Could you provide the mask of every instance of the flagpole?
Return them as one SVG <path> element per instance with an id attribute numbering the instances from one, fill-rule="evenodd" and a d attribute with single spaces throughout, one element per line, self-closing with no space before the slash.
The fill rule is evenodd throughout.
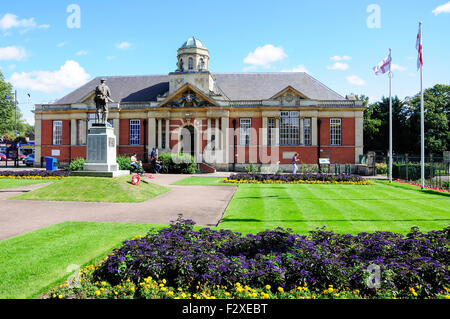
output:
<path id="1" fill-rule="evenodd" d="M 392 183 L 392 175 L 393 155 L 392 134 L 392 73 L 391 71 L 392 57 L 391 57 L 391 61 L 389 64 L 389 74 L 388 72 L 389 80 L 389 155 L 390 153 L 389 160 L 389 182 Z M 391 56 L 391 49 L 390 47 L 389 50 L 389 56 Z"/>
<path id="2" fill-rule="evenodd" d="M 423 86 L 423 66 L 421 62 L 420 69 L 420 80 L 421 102 L 421 188 L 424 189 L 425 187 L 424 183 L 425 175 L 425 156 L 424 127 L 424 107 Z M 420 21 L 419 23 L 419 34 L 420 46 L 422 46 L 422 34 L 421 27 L 422 23 Z M 423 55 L 423 46 L 421 49 L 422 57 Z"/>

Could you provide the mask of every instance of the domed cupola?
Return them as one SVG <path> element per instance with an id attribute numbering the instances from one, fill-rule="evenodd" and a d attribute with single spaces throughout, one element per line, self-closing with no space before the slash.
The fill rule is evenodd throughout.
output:
<path id="1" fill-rule="evenodd" d="M 194 37 L 192 37 L 183 43 L 183 45 L 178 49 L 177 62 L 177 68 L 176 72 L 203 72 L 209 70 L 209 51 L 203 44 L 200 40 Z"/>

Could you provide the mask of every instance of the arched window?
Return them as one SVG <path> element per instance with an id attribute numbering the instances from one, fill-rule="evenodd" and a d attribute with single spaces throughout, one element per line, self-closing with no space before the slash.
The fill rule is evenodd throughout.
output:
<path id="1" fill-rule="evenodd" d="M 193 70 L 193 61 L 192 57 L 189 57 L 188 62 L 188 68 L 189 70 Z"/>
<path id="2" fill-rule="evenodd" d="M 203 70 L 205 66 L 204 59 L 202 58 L 200 58 L 199 63 L 199 70 Z"/>

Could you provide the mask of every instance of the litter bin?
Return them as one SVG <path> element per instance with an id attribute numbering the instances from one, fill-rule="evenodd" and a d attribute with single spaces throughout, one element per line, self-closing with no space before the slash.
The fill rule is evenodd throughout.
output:
<path id="1" fill-rule="evenodd" d="M 46 165 L 46 170 L 57 170 L 56 164 L 57 160 L 56 158 L 50 157 L 45 157 Z"/>

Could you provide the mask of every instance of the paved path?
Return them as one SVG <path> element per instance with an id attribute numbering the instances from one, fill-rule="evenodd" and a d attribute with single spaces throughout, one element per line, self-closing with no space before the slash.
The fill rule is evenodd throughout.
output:
<path id="1" fill-rule="evenodd" d="M 206 226 L 214 226 L 218 224 L 236 189 L 236 186 L 179 186 L 170 184 L 188 176 L 182 175 L 157 174 L 154 179 L 148 180 L 154 183 L 171 187 L 171 191 L 142 203 L 113 203 L 79 202 L 41 201 L 17 200 L 8 200 L 6 199 L 42 186 L 42 184 L 37 184 L 11 189 L 0 189 L 0 240 L 8 238 L 54 224 L 66 221 L 120 222 L 145 223 L 158 223 L 167 224 L 176 219 L 180 213 L 187 219 L 193 219 L 197 225 Z"/>

